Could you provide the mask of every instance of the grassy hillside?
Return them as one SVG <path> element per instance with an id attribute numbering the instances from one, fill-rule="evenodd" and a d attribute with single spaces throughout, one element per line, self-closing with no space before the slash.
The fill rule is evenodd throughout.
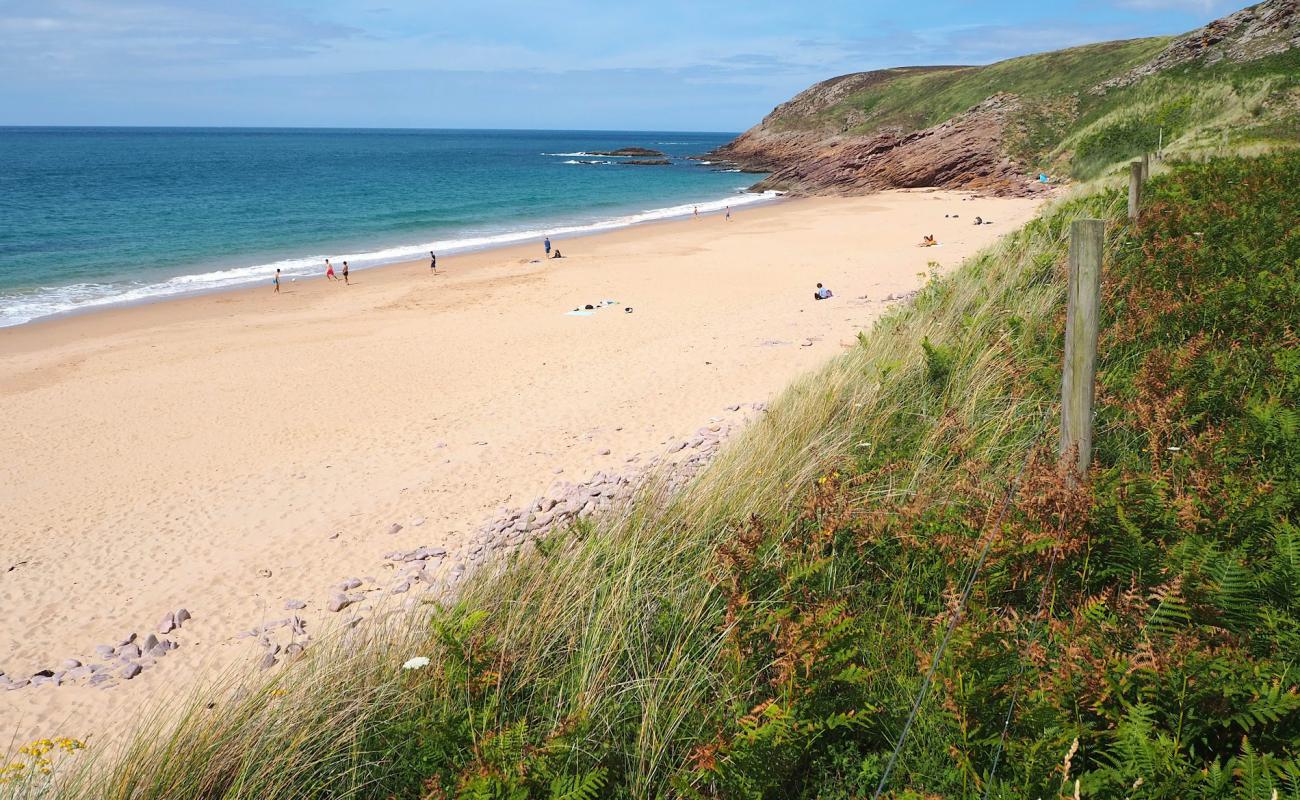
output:
<path id="1" fill-rule="evenodd" d="M 879 80 L 811 113 L 781 115 L 774 126 L 779 130 L 826 129 L 849 134 L 869 134 L 884 128 L 897 128 L 906 131 L 919 130 L 942 122 L 999 93 L 1011 93 L 1041 101 L 1080 93 L 1153 57 L 1167 46 L 1171 38 L 1161 37 L 1097 44 L 1016 58 L 986 66 L 945 67 L 932 70 L 881 70 Z"/>
<path id="2" fill-rule="evenodd" d="M 1062 203 L 880 321 L 852 349 L 794 386 L 681 495 L 650 490 L 625 515 L 555 534 L 502 575 L 473 580 L 460 601 L 422 624 L 359 628 L 332 648 L 317 648 L 261 689 L 200 698 L 174 734 L 148 733 L 119 758 L 69 757 L 62 797 L 699 798 L 871 797 L 968 581 L 970 597 L 884 792 L 887 797 L 1300 798 L 1300 228 L 1300 154 L 1179 165 L 1153 182 L 1140 227 L 1122 220 L 1124 197 L 1112 190 Z M 1068 227 L 1081 215 L 1108 219 L 1095 465 L 1081 489 L 1061 479 L 1054 459 Z M 0 792 L 38 794 L 41 777 L 12 779 Z M 413 655 L 431 659 L 427 667 L 401 668 Z"/>
<path id="3" fill-rule="evenodd" d="M 1020 57 L 985 66 L 904 68 L 846 75 L 819 84 L 780 106 L 760 124 L 717 153 L 775 173 L 765 186 L 815 193 L 873 191 L 932 179 L 947 187 L 987 189 L 989 175 L 1007 184 L 1004 190 L 1023 191 L 1026 178 L 1043 169 L 1058 178 L 1093 179 L 1161 147 L 1171 157 L 1300 143 L 1300 14 L 1289 0 L 1267 0 L 1186 35 L 1110 42 Z M 955 152 L 963 169 L 944 164 L 927 171 L 926 160 L 942 159 Z M 922 135 L 923 143 L 910 150 L 907 143 Z"/>

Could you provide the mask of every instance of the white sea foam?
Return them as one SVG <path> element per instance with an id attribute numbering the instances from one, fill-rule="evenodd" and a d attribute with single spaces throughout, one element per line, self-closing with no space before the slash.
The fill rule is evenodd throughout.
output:
<path id="1" fill-rule="evenodd" d="M 104 283 L 81 283 L 0 294 L 0 327 L 18 325 L 48 316 L 115 305 L 136 303 L 261 283 L 269 284 L 278 267 L 283 279 L 322 275 L 324 258 L 330 258 L 338 271 L 345 260 L 354 269 L 423 258 L 430 250 L 447 255 L 540 239 L 545 236 L 557 238 L 586 234 L 691 215 L 697 209 L 704 213 L 769 201 L 780 196 L 779 192 L 750 193 L 742 187 L 729 197 L 654 209 L 589 223 L 478 234 L 351 254 L 317 254 L 266 263 L 178 276 L 155 282 L 127 281 Z"/>

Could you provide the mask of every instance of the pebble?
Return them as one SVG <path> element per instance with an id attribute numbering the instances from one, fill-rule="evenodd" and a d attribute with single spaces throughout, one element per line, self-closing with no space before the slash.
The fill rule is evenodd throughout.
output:
<path id="1" fill-rule="evenodd" d="M 388 530 L 389 534 L 396 534 L 402 530 L 403 526 L 398 523 L 393 523 Z"/>
<path id="2" fill-rule="evenodd" d="M 298 599 L 290 599 L 285 602 L 284 607 L 287 610 L 298 610 L 306 607 L 306 602 Z"/>
<path id="3" fill-rule="evenodd" d="M 179 608 L 174 615 L 176 626 L 179 628 L 186 622 L 192 619 L 190 612 L 184 608 Z"/>
<path id="4" fill-rule="evenodd" d="M 119 647 L 127 645 L 132 643 L 137 639 L 137 634 L 133 632 L 117 643 Z"/>
<path id="5" fill-rule="evenodd" d="M 175 616 L 173 612 L 168 612 L 159 623 L 157 627 L 158 633 L 163 634 L 169 633 L 176 628 Z"/>
<path id="6" fill-rule="evenodd" d="M 66 659 L 61 663 L 61 667 L 66 670 L 74 669 L 82 666 L 82 663 L 76 659 Z"/>
<path id="7" fill-rule="evenodd" d="M 139 675 L 142 671 L 142 667 L 138 664 L 133 663 L 123 667 L 119 674 L 124 679 L 129 680 Z"/>
<path id="8" fill-rule="evenodd" d="M 269 669 L 277 663 L 274 653 L 266 653 L 262 658 L 259 666 L 263 670 Z"/>
<path id="9" fill-rule="evenodd" d="M 351 598 L 340 592 L 332 595 L 327 605 L 327 609 L 331 612 L 337 613 L 351 604 Z"/>

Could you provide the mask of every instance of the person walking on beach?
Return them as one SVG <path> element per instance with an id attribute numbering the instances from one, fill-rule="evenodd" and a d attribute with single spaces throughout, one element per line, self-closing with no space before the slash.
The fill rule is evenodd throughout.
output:
<path id="1" fill-rule="evenodd" d="M 326 274 L 327 280 L 339 280 L 336 274 L 332 264 L 328 258 L 325 261 L 327 269 Z"/>
<path id="2" fill-rule="evenodd" d="M 731 219 L 731 210 L 729 206 L 726 206 L 725 220 L 729 222 Z"/>
<path id="3" fill-rule="evenodd" d="M 342 274 L 345 285 L 350 285 L 349 278 L 349 266 L 347 261 L 344 261 L 343 264 Z"/>
<path id="4" fill-rule="evenodd" d="M 699 211 L 698 206 L 694 206 L 693 211 L 693 216 L 697 218 L 698 218 L 699 215 Z"/>
<path id="5" fill-rule="evenodd" d="M 551 241 L 547 235 L 544 240 L 544 247 L 545 253 L 549 258 L 552 248 Z"/>
<path id="6" fill-rule="evenodd" d="M 430 264 L 431 274 L 436 274 L 436 254 L 432 251 L 430 251 Z"/>
<path id="7" fill-rule="evenodd" d="M 280 293 L 280 279 L 281 271 L 278 267 L 273 280 L 274 289 L 274 293 Z"/>

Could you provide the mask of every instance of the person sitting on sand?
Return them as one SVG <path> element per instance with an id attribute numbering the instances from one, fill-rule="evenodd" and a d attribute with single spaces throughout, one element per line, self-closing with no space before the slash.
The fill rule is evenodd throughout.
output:
<path id="1" fill-rule="evenodd" d="M 918 246 L 924 247 L 928 247 L 935 246 L 938 244 L 933 234 L 924 236 L 920 245 Z"/>
<path id="2" fill-rule="evenodd" d="M 833 294 L 829 288 L 824 287 L 822 283 L 817 283 L 814 298 L 816 300 L 822 300 L 832 298 Z"/>
<path id="3" fill-rule="evenodd" d="M 563 258 L 561 251 L 556 248 L 552 256 L 552 259 L 556 259 Z"/>
<path id="4" fill-rule="evenodd" d="M 326 274 L 327 280 L 338 280 L 334 269 L 332 264 L 328 258 L 325 262 L 327 269 Z"/>
<path id="5" fill-rule="evenodd" d="M 980 225 L 984 224 L 983 221 L 981 217 L 977 216 L 974 221 L 974 225 Z"/>

